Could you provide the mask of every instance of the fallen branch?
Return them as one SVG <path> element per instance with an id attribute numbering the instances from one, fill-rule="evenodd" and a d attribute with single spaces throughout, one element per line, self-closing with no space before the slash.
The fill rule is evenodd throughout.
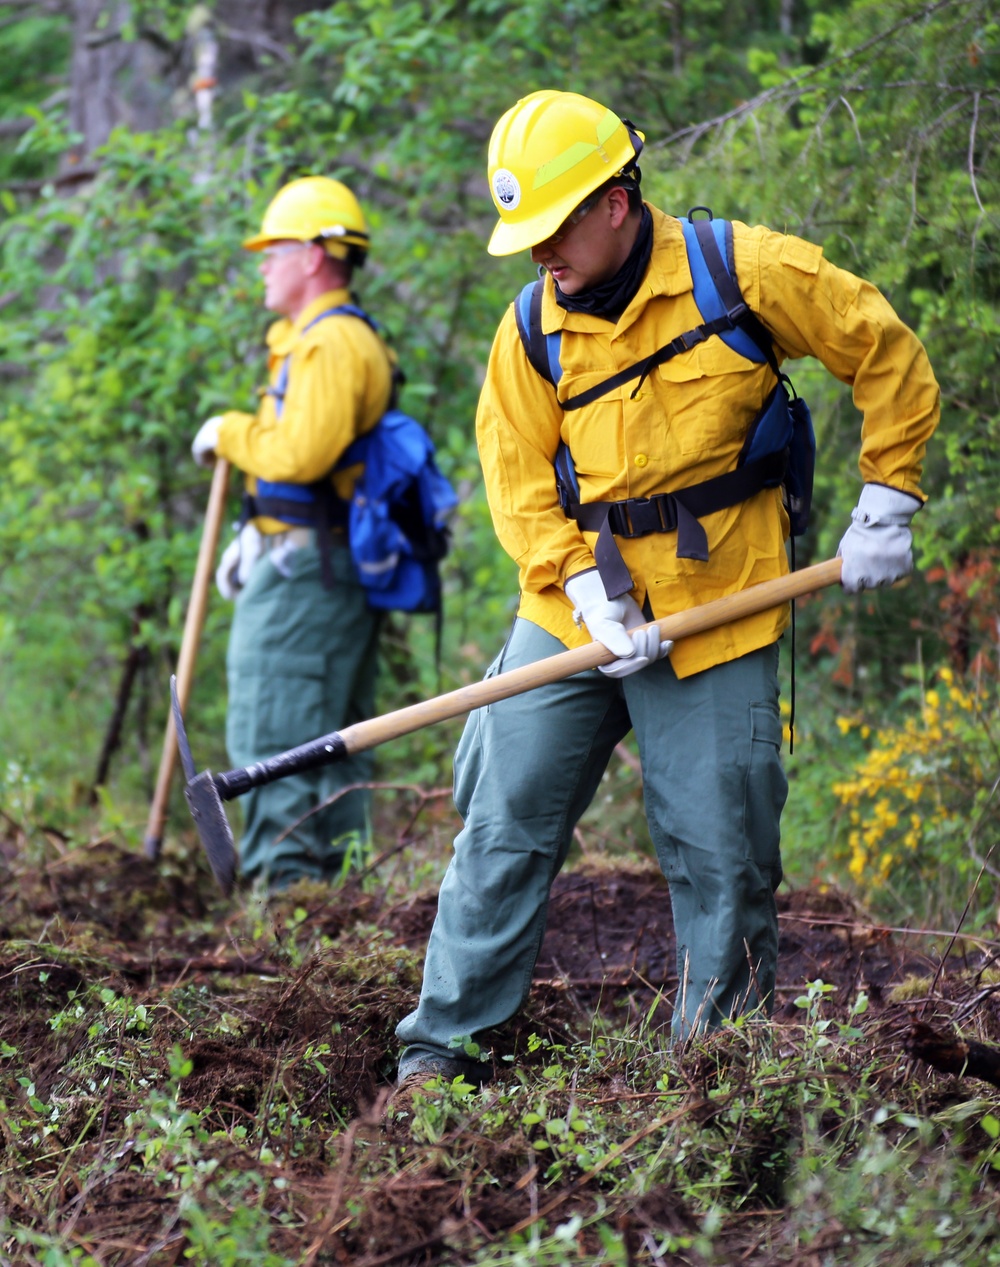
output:
<path id="1" fill-rule="evenodd" d="M 577 988 L 611 988 L 624 989 L 639 985 L 655 991 L 671 987 L 677 983 L 677 976 L 670 976 L 658 982 L 649 982 L 637 972 L 625 977 L 602 976 L 598 977 L 570 977 L 565 975 L 557 977 L 532 977 L 532 985 L 561 990 Z"/>
<path id="2" fill-rule="evenodd" d="M 115 969 L 128 978 L 142 980 L 153 974 L 170 977 L 174 972 L 186 977 L 188 972 L 208 972 L 224 974 L 280 977 L 283 969 L 262 955 L 231 958 L 216 955 L 161 957 L 154 954 L 149 958 L 120 958 L 112 961 Z"/>
<path id="3" fill-rule="evenodd" d="M 941 1072 L 955 1075 L 975 1077 L 1000 1087 L 1000 1049 L 962 1038 L 954 1032 L 942 1033 L 925 1022 L 914 1020 L 904 1048 L 908 1054 L 922 1060 Z"/>
<path id="4" fill-rule="evenodd" d="M 847 929 L 859 934 L 864 934 L 874 941 L 886 940 L 887 935 L 896 933 L 916 937 L 948 938 L 953 940 L 957 935 L 964 941 L 994 950 L 1000 948 L 1000 942 L 995 938 L 986 938 L 967 933 L 956 934 L 955 930 L 916 928 L 909 926 L 894 926 L 864 923 L 856 920 L 842 920 L 826 917 L 813 916 L 803 913 L 779 912 L 778 922 L 799 923 L 812 927 L 826 927 Z"/>

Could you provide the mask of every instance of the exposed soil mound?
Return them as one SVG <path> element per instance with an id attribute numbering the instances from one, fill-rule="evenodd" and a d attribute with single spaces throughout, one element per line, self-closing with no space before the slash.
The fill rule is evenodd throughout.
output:
<path id="1" fill-rule="evenodd" d="M 416 1002 L 423 949 L 437 906 L 433 891 L 394 901 L 373 875 L 337 888 L 300 884 L 264 904 L 247 895 L 222 903 L 200 858 L 165 858 L 159 869 L 105 842 L 37 868 L 20 867 L 12 856 L 0 903 L 0 1086 L 6 1110 L 0 1136 L 7 1206 L 17 1205 L 25 1229 L 61 1226 L 66 1240 L 102 1263 L 204 1261 L 184 1193 L 262 1221 L 261 1243 L 297 1262 L 460 1262 L 486 1240 L 538 1220 L 595 1215 L 602 1174 L 682 1116 L 691 1129 L 712 1131 L 720 1116 L 719 1087 L 751 1091 L 760 1063 L 760 1034 L 722 1035 L 698 1050 L 675 1056 L 680 1098 L 668 1113 L 654 1079 L 667 1064 L 665 1035 L 677 979 L 667 884 L 652 863 L 582 865 L 561 875 L 553 888 L 548 928 L 526 1011 L 491 1039 L 495 1070 L 508 1090 L 484 1095 L 470 1114 L 450 1099 L 404 1143 L 386 1136 L 379 1115 L 394 1074 L 395 1023 Z M 866 1075 L 894 1079 L 913 1028 L 972 1018 L 984 1043 L 1000 1035 L 991 957 L 970 942 L 941 969 L 933 939 L 878 927 L 843 892 L 813 889 L 780 895 L 781 951 L 775 1023 L 758 1029 L 792 1053 L 800 1049 L 811 983 L 825 983 L 809 1006 L 829 1024 L 848 1024 L 857 995 L 866 993 Z M 593 1120 L 628 1121 L 628 1134 L 604 1159 L 540 1166 L 538 1129 L 515 1102 L 534 1082 L 569 1117 L 581 1103 Z M 643 1245 L 652 1228 L 691 1244 L 698 1225 L 683 1196 L 667 1178 L 639 1197 L 608 1206 L 625 1244 Z M 772 1159 L 793 1142 L 773 1124 L 745 1142 L 744 1164 L 762 1211 L 780 1205 L 784 1171 Z M 553 1062 L 594 1042 L 596 1016 L 606 1035 L 599 1064 L 577 1064 L 568 1083 Z M 746 1226 L 737 1222 L 732 1233 L 735 1256 L 750 1263 Z M 600 1241 L 583 1229 L 576 1245 L 600 1262 Z M 848 1061 L 838 1078 L 862 1077 Z M 700 1263 L 696 1251 L 669 1261 Z"/>

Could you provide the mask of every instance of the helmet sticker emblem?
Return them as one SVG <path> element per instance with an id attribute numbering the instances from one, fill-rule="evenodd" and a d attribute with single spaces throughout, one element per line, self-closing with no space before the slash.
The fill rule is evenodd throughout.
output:
<path id="1" fill-rule="evenodd" d="M 512 172 L 503 168 L 495 170 L 492 179 L 493 192 L 497 202 L 503 210 L 512 211 L 519 205 L 521 194 L 519 182 Z"/>

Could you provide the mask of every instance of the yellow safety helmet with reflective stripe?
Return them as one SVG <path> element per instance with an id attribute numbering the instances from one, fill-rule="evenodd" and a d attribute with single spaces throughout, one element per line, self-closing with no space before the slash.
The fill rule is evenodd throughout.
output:
<path id="1" fill-rule="evenodd" d="M 634 165 L 645 137 L 611 110 L 595 101 L 574 93 L 546 90 L 527 95 L 501 117 L 493 130 L 488 151 L 488 176 L 491 194 L 500 216 L 487 248 L 491 255 L 502 256 L 530 248 L 551 236 L 588 194 Z"/>
<path id="2" fill-rule="evenodd" d="M 298 179 L 284 186 L 267 207 L 262 222 L 260 232 L 244 241 L 244 249 L 258 251 L 278 240 L 318 241 L 322 243 L 330 255 L 340 259 L 347 258 L 350 246 L 365 254 L 369 245 L 369 233 L 362 210 L 355 196 L 347 186 L 328 177 L 315 176 Z"/>

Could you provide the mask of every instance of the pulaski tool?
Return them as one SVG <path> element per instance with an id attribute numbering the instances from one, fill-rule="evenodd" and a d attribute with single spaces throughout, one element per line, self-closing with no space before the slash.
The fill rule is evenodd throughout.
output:
<path id="1" fill-rule="evenodd" d="M 285 777 L 329 764 L 429 725 L 605 664 L 616 657 L 601 644 L 595 641 L 528 665 L 326 735 L 252 765 L 215 775 L 207 770 L 197 774 L 186 734 L 176 680 L 171 678 L 172 713 L 186 782 L 185 795 L 215 878 L 225 895 L 232 890 L 237 860 L 234 838 L 222 803 L 257 787 Z M 662 638 L 674 641 L 756 613 L 839 582 L 842 562 L 838 557 L 656 621 Z"/>
<path id="2" fill-rule="evenodd" d="M 216 553 L 225 511 L 230 469 L 226 459 L 216 459 L 202 536 L 183 633 L 177 668 L 178 689 L 181 710 L 186 707 L 207 606 Z M 175 740 L 173 714 L 168 719 L 154 796 L 150 809 L 144 841 L 145 856 L 154 862 L 160 854 L 164 824 L 178 746 Z"/>

